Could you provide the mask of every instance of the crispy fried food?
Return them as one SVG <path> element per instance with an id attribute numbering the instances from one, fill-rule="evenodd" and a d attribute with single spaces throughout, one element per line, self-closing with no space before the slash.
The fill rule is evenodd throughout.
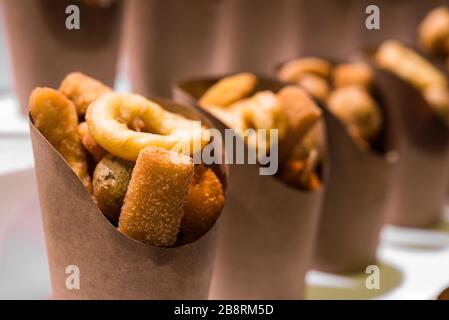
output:
<path id="1" fill-rule="evenodd" d="M 207 108 L 207 106 L 212 106 L 225 107 L 249 95 L 254 89 L 257 83 L 257 79 L 256 76 L 250 73 L 241 73 L 223 78 L 209 88 L 200 99 L 199 103 L 202 107 Z"/>
<path id="2" fill-rule="evenodd" d="M 186 198 L 190 181 L 194 172 L 194 167 L 190 157 L 185 155 L 161 148 L 151 146 L 143 149 L 140 153 L 134 168 L 120 215 L 118 230 L 123 233 L 139 241 L 157 246 L 168 247 L 173 245 L 176 241 L 183 215 L 183 208 Z"/>
<path id="3" fill-rule="evenodd" d="M 384 42 L 378 49 L 375 55 L 376 62 L 383 68 L 391 72 L 415 86 L 419 91 L 430 86 L 440 86 L 447 87 L 448 85 L 447 81 L 443 74 L 436 69 L 432 64 L 412 50 L 406 47 L 399 42 L 394 40 L 390 40 Z"/>
<path id="4" fill-rule="evenodd" d="M 92 155 L 95 162 L 99 162 L 107 153 L 107 151 L 102 148 L 99 144 L 97 144 L 95 140 L 89 132 L 87 122 L 83 121 L 85 122 L 81 122 L 78 126 L 78 132 L 80 136 L 81 141 L 85 149 Z"/>
<path id="5" fill-rule="evenodd" d="M 79 72 L 74 72 L 67 75 L 62 82 L 60 86 L 59 91 L 65 95 L 68 98 L 73 101 L 76 107 L 79 116 L 81 116 L 85 114 L 89 105 L 104 94 L 112 91 L 113 90 L 99 81 Z"/>
<path id="6" fill-rule="evenodd" d="M 297 144 L 304 139 L 306 135 L 313 127 L 321 117 L 321 111 L 310 97 L 305 91 L 305 90 L 296 86 L 288 86 L 280 90 L 277 96 L 282 107 L 286 115 L 287 121 L 287 127 L 285 136 L 279 146 L 279 151 L 280 163 L 288 157 L 289 157 Z"/>
<path id="7" fill-rule="evenodd" d="M 327 98 L 329 96 L 330 90 L 327 80 L 320 76 L 310 73 L 302 75 L 298 81 L 298 85 L 305 89 L 309 93 L 314 97 L 320 101 L 324 102 Z"/>
<path id="8" fill-rule="evenodd" d="M 446 124 L 449 125 L 449 104 L 442 104 L 449 93 L 449 85 L 447 80 L 443 73 L 441 72 L 425 59 L 412 50 L 404 46 L 400 42 L 391 40 L 383 43 L 377 51 L 375 58 L 377 62 L 380 66 L 406 81 L 420 90 L 426 100 Z"/>
<path id="9" fill-rule="evenodd" d="M 81 144 L 77 129 L 78 119 L 76 109 L 71 101 L 58 91 L 50 88 L 44 88 L 38 87 L 33 90 L 29 99 L 30 112 L 34 125 L 67 162 L 80 179 L 90 194 L 92 190 L 91 180 L 88 171 L 88 167 L 85 153 Z"/>
<path id="10" fill-rule="evenodd" d="M 436 8 L 429 12 L 421 23 L 418 30 L 418 36 L 421 47 L 426 51 L 432 53 L 440 53 L 449 54 L 449 9 L 445 6 L 441 6 Z"/>
<path id="11" fill-rule="evenodd" d="M 358 86 L 348 86 L 339 88 L 332 92 L 327 102 L 327 106 L 332 113 L 345 124 L 351 134 L 357 138 L 357 134 L 366 141 L 372 141 L 378 134 L 382 126 L 382 115 L 376 101 L 369 95 L 367 91 Z"/>
<path id="12" fill-rule="evenodd" d="M 278 77 L 283 81 L 288 82 L 293 82 L 297 83 L 304 74 L 308 74 L 312 73 L 324 78 L 329 78 L 331 72 L 332 66 L 329 62 L 323 59 L 314 57 L 305 57 L 303 58 L 299 58 L 286 63 L 281 68 L 278 73 Z"/>
<path id="13" fill-rule="evenodd" d="M 224 194 L 222 185 L 212 169 L 208 168 L 203 165 L 196 165 L 194 176 L 190 183 L 184 208 L 184 214 L 181 225 L 182 239 L 182 243 L 189 243 L 196 240 L 208 231 L 218 218 L 224 205 Z"/>
<path id="14" fill-rule="evenodd" d="M 134 163 L 120 159 L 109 154 L 100 161 L 95 168 L 93 175 L 93 195 L 96 203 L 105 216 L 115 225 L 118 221 L 121 209 L 131 176 L 134 165 Z"/>
<path id="15" fill-rule="evenodd" d="M 247 142 L 251 145 L 265 154 L 270 148 L 270 129 L 274 129 L 278 130 L 278 139 L 282 139 L 286 135 L 287 120 L 283 109 L 278 100 L 277 95 L 270 91 L 260 91 L 250 98 L 240 101 L 239 105 L 242 109 L 243 128 L 239 128 L 243 130 L 250 128 L 258 130 L 261 129 L 266 129 L 266 133 L 265 136 L 254 134 L 247 137 Z M 265 141 L 260 141 L 261 138 Z"/>
<path id="16" fill-rule="evenodd" d="M 282 180 L 291 185 L 304 190 L 317 191 L 321 186 L 321 181 L 316 171 L 316 168 L 318 164 L 318 151 L 314 148 L 309 154 L 307 158 L 303 159 L 291 158 L 287 160 L 281 169 L 280 176 Z"/>
<path id="17" fill-rule="evenodd" d="M 339 87 L 351 85 L 358 85 L 368 90 L 371 88 L 374 79 L 374 75 L 372 70 L 368 64 L 362 63 L 344 63 L 338 65 L 334 68 L 332 76 L 333 82 L 334 87 L 338 88 Z"/>
<path id="18" fill-rule="evenodd" d="M 148 146 L 155 146 L 167 149 L 178 148 L 189 155 L 201 150 L 210 141 L 210 133 L 198 123 L 179 115 L 166 111 L 159 105 L 139 95 L 118 93 L 108 93 L 93 102 L 88 109 L 86 116 L 89 130 L 96 142 L 109 152 L 114 155 L 127 160 L 136 160 L 141 150 Z M 135 122 L 136 118 L 143 120 L 144 126 L 141 132 L 131 130 L 128 126 Z"/>

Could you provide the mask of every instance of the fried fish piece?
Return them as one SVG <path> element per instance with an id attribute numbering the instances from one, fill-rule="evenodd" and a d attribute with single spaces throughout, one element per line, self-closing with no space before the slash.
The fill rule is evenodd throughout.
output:
<path id="1" fill-rule="evenodd" d="M 107 153 L 107 151 L 98 144 L 90 133 L 88 129 L 88 126 L 86 121 L 82 122 L 78 125 L 78 132 L 80 136 L 81 141 L 85 149 L 92 155 L 95 162 L 99 162 Z"/>
<path id="2" fill-rule="evenodd" d="M 93 175 L 93 194 L 96 204 L 105 216 L 115 225 L 118 221 L 121 209 L 131 176 L 134 165 L 135 163 L 121 159 L 109 154 L 104 157 L 96 166 Z"/>
<path id="3" fill-rule="evenodd" d="M 89 105 L 104 94 L 112 91 L 113 90 L 99 81 L 84 74 L 79 72 L 74 72 L 67 75 L 61 83 L 59 90 L 62 93 L 68 98 L 73 101 L 76 107 L 79 117 L 85 114 Z"/>
<path id="4" fill-rule="evenodd" d="M 32 91 L 29 102 L 30 111 L 31 117 L 35 126 L 50 143 L 62 156 L 77 175 L 90 194 L 92 190 L 91 179 L 88 172 L 88 166 L 85 153 L 80 140 L 78 132 L 78 118 L 75 106 L 71 101 L 58 91 L 50 88 L 37 87 Z"/>
<path id="5" fill-rule="evenodd" d="M 314 57 L 303 57 L 288 62 L 283 65 L 280 69 L 278 73 L 278 78 L 283 81 L 288 82 L 295 82 L 299 81 L 301 77 L 305 74 L 314 74 L 327 79 L 330 75 L 332 68 L 331 63 L 326 60 L 320 58 Z"/>
<path id="6" fill-rule="evenodd" d="M 189 243 L 195 241 L 209 230 L 218 218 L 224 206 L 224 193 L 222 184 L 215 174 L 212 169 L 202 165 L 196 165 L 194 177 L 190 183 L 184 208 L 184 215 L 181 223 L 182 243 Z"/>
<path id="7" fill-rule="evenodd" d="M 120 215 L 118 230 L 136 240 L 156 246 L 169 247 L 175 244 L 183 215 L 183 208 L 185 203 L 190 182 L 194 172 L 194 168 L 191 158 L 185 155 L 154 146 L 145 147 L 139 154 L 131 178 Z"/>
<path id="8" fill-rule="evenodd" d="M 241 73 L 223 78 L 213 85 L 203 94 L 199 101 L 200 106 L 207 108 L 207 106 L 211 106 L 226 107 L 235 102 L 249 95 L 254 89 L 257 83 L 257 77 L 250 73 Z"/>

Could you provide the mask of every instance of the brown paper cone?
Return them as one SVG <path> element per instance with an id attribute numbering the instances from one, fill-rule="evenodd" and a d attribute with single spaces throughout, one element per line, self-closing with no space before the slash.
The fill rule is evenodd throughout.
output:
<path id="1" fill-rule="evenodd" d="M 226 0 L 203 0 L 189 1 L 167 0 L 127 0 L 126 5 L 126 36 L 129 47 L 127 51 L 130 77 L 133 91 L 148 96 L 170 96 L 171 84 L 175 79 L 194 73 L 222 72 L 226 67 L 226 57 L 222 55 L 226 50 L 226 42 L 223 34 L 228 26 L 226 13 L 228 5 Z"/>
<path id="2" fill-rule="evenodd" d="M 364 151 L 359 148 L 350 136 L 342 122 L 337 119 L 325 106 L 322 106 L 326 127 L 330 167 L 330 173 L 323 204 L 317 242 L 314 252 L 313 268 L 321 271 L 339 273 L 364 271 L 367 266 L 376 262 L 376 255 L 379 239 L 385 216 L 385 202 L 387 198 L 389 183 L 396 159 L 387 156 L 395 154 L 395 141 L 391 126 L 392 125 L 379 89 L 376 78 L 373 91 L 383 114 L 384 129 L 371 150 Z M 334 59 L 324 58 L 327 60 L 336 63 Z"/>
<path id="3" fill-rule="evenodd" d="M 317 226 L 323 190 L 312 192 L 303 192 L 287 186 L 279 180 L 271 176 L 260 176 L 258 165 L 229 165 L 230 175 L 227 202 L 220 231 L 215 266 L 210 295 L 210 299 L 303 299 L 304 281 L 305 275 L 309 267 Z M 174 88 L 175 99 L 185 103 L 192 103 L 202 110 L 195 101 L 219 78 L 181 81 Z M 257 91 L 262 90 L 278 91 L 284 85 L 277 81 L 259 77 Z M 224 125 L 216 118 L 216 122 L 224 130 Z"/>
<path id="4" fill-rule="evenodd" d="M 215 246 L 215 226 L 197 241 L 180 247 L 168 248 L 159 248 L 138 242 L 120 233 L 99 210 L 75 174 L 64 160 L 30 122 L 30 130 L 35 161 L 35 166 L 46 240 L 53 293 L 55 299 L 206 299 L 209 290 Z M 80 289 L 69 290 L 65 285 L 70 274 L 66 274 L 66 268 L 71 265 L 78 266 L 80 275 Z M 158 100 L 168 110 L 182 113 L 191 118 L 205 120 L 190 108 L 183 107 L 171 102 Z M 226 188 L 226 169 L 224 165 L 214 168 Z M 210 122 L 204 121 L 206 125 Z"/>
<path id="5" fill-rule="evenodd" d="M 389 73 L 376 69 L 376 76 L 379 80 L 379 86 L 383 93 L 394 130 L 394 134 L 397 138 L 400 161 L 392 179 L 387 211 L 388 222 L 399 225 L 413 227 L 424 227 L 438 222 L 445 204 L 449 180 L 449 130 L 432 109 L 424 100 L 420 92 L 414 89 L 411 85 Z"/>
<path id="6" fill-rule="evenodd" d="M 28 112 L 28 98 L 32 89 L 37 86 L 58 87 L 61 80 L 68 73 L 74 71 L 84 72 L 111 86 L 114 82 L 119 42 L 119 31 L 122 5 L 121 0 L 115 1 L 109 8 L 102 8 L 89 6 L 80 1 L 55 0 L 2 0 L 1 3 L 8 47 L 12 64 L 12 72 L 14 80 L 14 89 L 18 97 L 23 115 Z M 80 10 L 80 30 L 67 30 L 65 22 L 69 15 L 65 13 L 66 6 L 76 4 Z"/>
<path id="7" fill-rule="evenodd" d="M 393 165 L 386 158 L 386 152 L 378 154 L 372 151 L 362 151 L 355 144 L 340 121 L 339 121 L 323 107 L 328 135 L 327 134 L 330 163 L 330 174 L 319 226 L 318 238 L 314 256 L 313 268 L 323 271 L 340 273 L 364 270 L 367 266 L 376 262 L 376 254 L 379 238 L 385 215 L 384 206 L 388 191 L 388 184 Z"/>

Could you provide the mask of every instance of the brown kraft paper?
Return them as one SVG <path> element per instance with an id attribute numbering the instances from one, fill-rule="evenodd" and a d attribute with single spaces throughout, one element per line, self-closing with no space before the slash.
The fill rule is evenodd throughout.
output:
<path id="1" fill-rule="evenodd" d="M 364 271 L 367 266 L 376 262 L 376 254 L 380 235 L 385 217 L 385 204 L 388 194 L 389 181 L 397 159 L 397 152 L 395 148 L 395 137 L 392 132 L 391 123 L 384 101 L 379 90 L 378 79 L 374 79 L 373 94 L 381 109 L 383 120 L 383 129 L 379 137 L 373 142 L 371 150 L 363 150 L 355 143 L 342 122 L 335 117 L 325 106 L 321 104 L 326 127 L 330 171 L 328 183 L 323 203 L 316 246 L 314 251 L 313 268 L 325 272 L 342 273 Z M 335 59 L 323 58 L 336 65 Z"/>
<path id="2" fill-rule="evenodd" d="M 54 299 L 206 299 L 209 291 L 216 240 L 216 225 L 197 241 L 180 247 L 168 248 L 160 248 L 138 242 L 120 233 L 105 217 L 99 210 L 75 174 L 64 160 L 30 122 L 30 130 L 35 161 L 35 167 L 45 234 L 53 294 Z M 182 113 L 192 119 L 204 119 L 191 109 L 164 100 L 156 100 L 170 111 Z M 71 265 L 79 268 L 80 288 L 69 290 L 66 286 L 68 275 L 65 270 Z M 226 188 L 226 169 L 224 165 L 213 168 Z M 208 125 L 208 121 L 201 122 Z"/>
<path id="3" fill-rule="evenodd" d="M 259 175 L 259 165 L 242 164 L 228 165 L 230 178 L 227 193 L 227 203 L 221 222 L 215 266 L 210 295 L 210 299 L 302 299 L 303 295 L 305 275 L 310 266 L 310 260 L 315 237 L 323 191 L 322 189 L 315 192 L 305 192 L 289 187 L 275 177 Z M 196 101 L 218 78 L 180 82 L 173 88 L 175 100 L 195 105 L 201 110 Z M 284 85 L 277 81 L 259 77 L 258 86 L 255 91 L 264 90 L 278 91 Z M 224 130 L 224 125 L 216 118 L 214 122 Z"/>
<path id="4" fill-rule="evenodd" d="M 22 114 L 26 114 L 28 110 L 28 98 L 33 88 L 39 86 L 57 87 L 66 74 L 73 71 L 83 72 L 111 86 L 114 84 L 119 44 L 119 30 L 121 22 L 122 1 L 118 0 L 111 3 L 110 7 L 103 8 L 87 4 L 83 1 L 53 0 L 1 0 L 0 4 L 2 9 L 7 41 L 12 65 L 12 72 L 14 80 L 14 89 L 20 102 Z M 66 28 L 66 20 L 69 15 L 64 12 L 69 5 L 78 5 L 80 13 L 80 29 L 70 30 Z"/>
<path id="5" fill-rule="evenodd" d="M 393 127 L 395 137 L 397 137 L 400 161 L 393 176 L 387 209 L 387 222 L 397 225 L 412 227 L 424 227 L 437 223 L 440 219 L 445 202 L 449 183 L 449 130 L 423 98 L 421 94 L 409 84 L 390 73 L 377 69 L 376 76 L 379 80 L 379 84 L 384 96 Z"/>

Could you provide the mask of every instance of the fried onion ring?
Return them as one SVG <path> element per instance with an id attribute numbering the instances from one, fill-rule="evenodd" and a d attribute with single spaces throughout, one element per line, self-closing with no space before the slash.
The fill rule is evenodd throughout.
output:
<path id="1" fill-rule="evenodd" d="M 127 160 L 136 160 L 141 150 L 149 146 L 154 146 L 185 153 L 190 155 L 201 150 L 210 141 L 210 132 L 200 126 L 195 126 L 195 122 L 177 114 L 166 111 L 159 105 L 139 95 L 118 93 L 107 93 L 92 103 L 88 109 L 86 119 L 90 131 L 96 142 L 109 152 L 114 155 Z M 136 122 L 137 118 L 143 125 L 140 132 L 129 129 L 131 125 Z"/>

